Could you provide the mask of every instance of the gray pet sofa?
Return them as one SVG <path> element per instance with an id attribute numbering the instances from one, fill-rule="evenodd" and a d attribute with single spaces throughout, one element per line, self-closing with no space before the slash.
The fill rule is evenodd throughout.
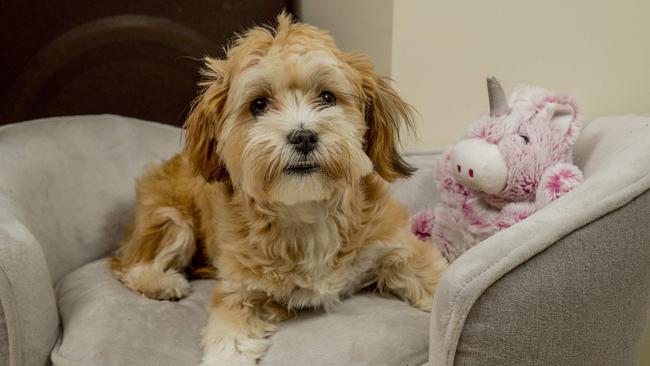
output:
<path id="1" fill-rule="evenodd" d="M 306 312 L 285 324 L 273 338 L 273 345 L 260 364 L 265 365 L 427 365 L 637 365 L 650 298 L 650 118 L 623 116 L 600 119 L 587 125 L 575 148 L 576 161 L 586 176 L 585 184 L 522 222 L 482 242 L 453 263 L 440 284 L 431 314 L 420 312 L 395 299 L 371 293 L 355 295 L 327 314 Z M 106 115 L 45 119 L 0 127 L 0 361 L 0 365 L 116 366 L 127 365 L 195 365 L 200 360 L 199 335 L 213 282 L 208 280 L 193 281 L 191 296 L 179 302 L 160 302 L 144 298 L 122 287 L 108 272 L 105 257 L 115 249 L 134 199 L 133 179 L 142 173 L 145 165 L 168 157 L 181 147 L 180 129 L 122 117 Z M 409 154 L 408 159 L 420 168 L 413 178 L 393 184 L 394 194 L 412 211 L 436 203 L 432 176 L 437 154 Z"/>

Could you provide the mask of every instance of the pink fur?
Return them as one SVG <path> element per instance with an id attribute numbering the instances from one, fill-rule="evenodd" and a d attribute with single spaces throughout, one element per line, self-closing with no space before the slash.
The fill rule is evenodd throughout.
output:
<path id="1" fill-rule="evenodd" d="M 471 124 L 467 130 L 464 139 L 479 138 L 497 147 L 507 166 L 507 179 L 504 188 L 496 194 L 470 190 L 454 179 L 450 163 L 453 146 L 445 152 L 439 164 L 436 182 L 440 195 L 440 201 L 434 209 L 418 213 L 413 218 L 413 231 L 423 240 L 432 239 L 437 242 L 446 258 L 451 262 L 472 246 L 499 231 L 517 223 L 571 190 L 583 180 L 581 172 L 572 162 L 571 146 L 577 138 L 581 127 L 582 118 L 573 99 L 541 88 L 523 87 L 515 91 L 509 102 L 509 113 L 495 118 L 485 114 Z M 572 111 L 566 119 L 557 118 L 560 111 Z"/>
<path id="2" fill-rule="evenodd" d="M 428 209 L 421 212 L 412 220 L 412 230 L 419 239 L 426 241 L 431 239 L 431 232 L 434 220 L 433 210 Z"/>

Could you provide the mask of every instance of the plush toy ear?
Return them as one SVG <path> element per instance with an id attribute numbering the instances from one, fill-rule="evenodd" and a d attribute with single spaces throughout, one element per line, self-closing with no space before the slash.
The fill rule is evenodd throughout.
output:
<path id="1" fill-rule="evenodd" d="M 348 64 L 360 73 L 363 92 L 365 118 L 368 128 L 365 140 L 365 147 L 366 153 L 372 161 L 376 172 L 387 181 L 391 182 L 400 177 L 410 177 L 416 170 L 400 157 L 398 150 L 400 129 L 404 126 L 409 129 L 413 129 L 414 125 L 413 111 L 412 107 L 401 99 L 397 93 L 389 84 L 376 74 L 372 65 L 368 58 L 361 54 L 356 53 L 346 55 Z"/>
<path id="2" fill-rule="evenodd" d="M 544 105 L 544 110 L 550 123 L 552 124 L 554 129 L 564 137 L 565 141 L 571 144 L 577 139 L 580 126 L 580 121 L 579 116 L 573 104 L 569 102 L 551 102 Z"/>
<path id="3" fill-rule="evenodd" d="M 221 159 L 217 154 L 218 132 L 228 91 L 223 75 L 224 61 L 206 58 L 206 67 L 202 72 L 205 79 L 200 83 L 204 88 L 202 93 L 194 102 L 184 125 L 186 132 L 185 150 L 196 172 L 202 175 L 209 181 L 223 181 L 228 179 L 229 175 Z"/>

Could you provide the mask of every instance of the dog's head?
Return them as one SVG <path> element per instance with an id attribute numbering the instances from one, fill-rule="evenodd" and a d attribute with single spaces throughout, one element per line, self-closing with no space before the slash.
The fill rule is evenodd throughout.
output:
<path id="1" fill-rule="evenodd" d="M 256 27 L 237 38 L 223 60 L 208 58 L 204 71 L 203 92 L 195 102 L 185 125 L 187 131 L 186 152 L 199 173 L 209 180 L 229 180 L 232 185 L 255 199 L 288 204 L 327 199 L 337 186 L 353 184 L 374 171 L 388 181 L 408 176 L 414 171 L 398 154 L 397 147 L 401 125 L 412 126 L 412 110 L 382 78 L 377 75 L 368 59 L 363 55 L 342 53 L 327 32 L 302 23 L 293 23 L 288 15 L 281 14 L 276 29 Z"/>

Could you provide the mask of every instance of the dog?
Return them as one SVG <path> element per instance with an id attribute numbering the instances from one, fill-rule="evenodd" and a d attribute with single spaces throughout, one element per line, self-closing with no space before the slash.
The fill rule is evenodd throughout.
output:
<path id="1" fill-rule="evenodd" d="M 185 146 L 180 153 L 160 165 L 152 167 L 137 183 L 137 199 L 134 216 L 126 237 L 110 263 L 113 273 L 125 286 L 152 299 L 173 300 L 186 296 L 191 288 L 186 276 L 214 277 L 218 279 L 208 311 L 208 322 L 202 332 L 203 365 L 254 365 L 269 346 L 268 336 L 300 308 L 331 308 L 343 298 L 373 284 L 380 291 L 390 292 L 421 310 L 429 311 L 436 286 L 448 264 L 435 246 L 421 241 L 411 233 L 408 213 L 389 193 L 388 182 L 411 175 L 415 170 L 397 154 L 400 128 L 413 126 L 413 110 L 384 79 L 377 75 L 369 59 L 361 54 L 341 52 L 328 32 L 293 20 L 285 13 L 278 16 L 276 27 L 254 27 L 234 40 L 224 59 L 206 58 L 201 94 L 193 104 L 185 124 Z"/>

